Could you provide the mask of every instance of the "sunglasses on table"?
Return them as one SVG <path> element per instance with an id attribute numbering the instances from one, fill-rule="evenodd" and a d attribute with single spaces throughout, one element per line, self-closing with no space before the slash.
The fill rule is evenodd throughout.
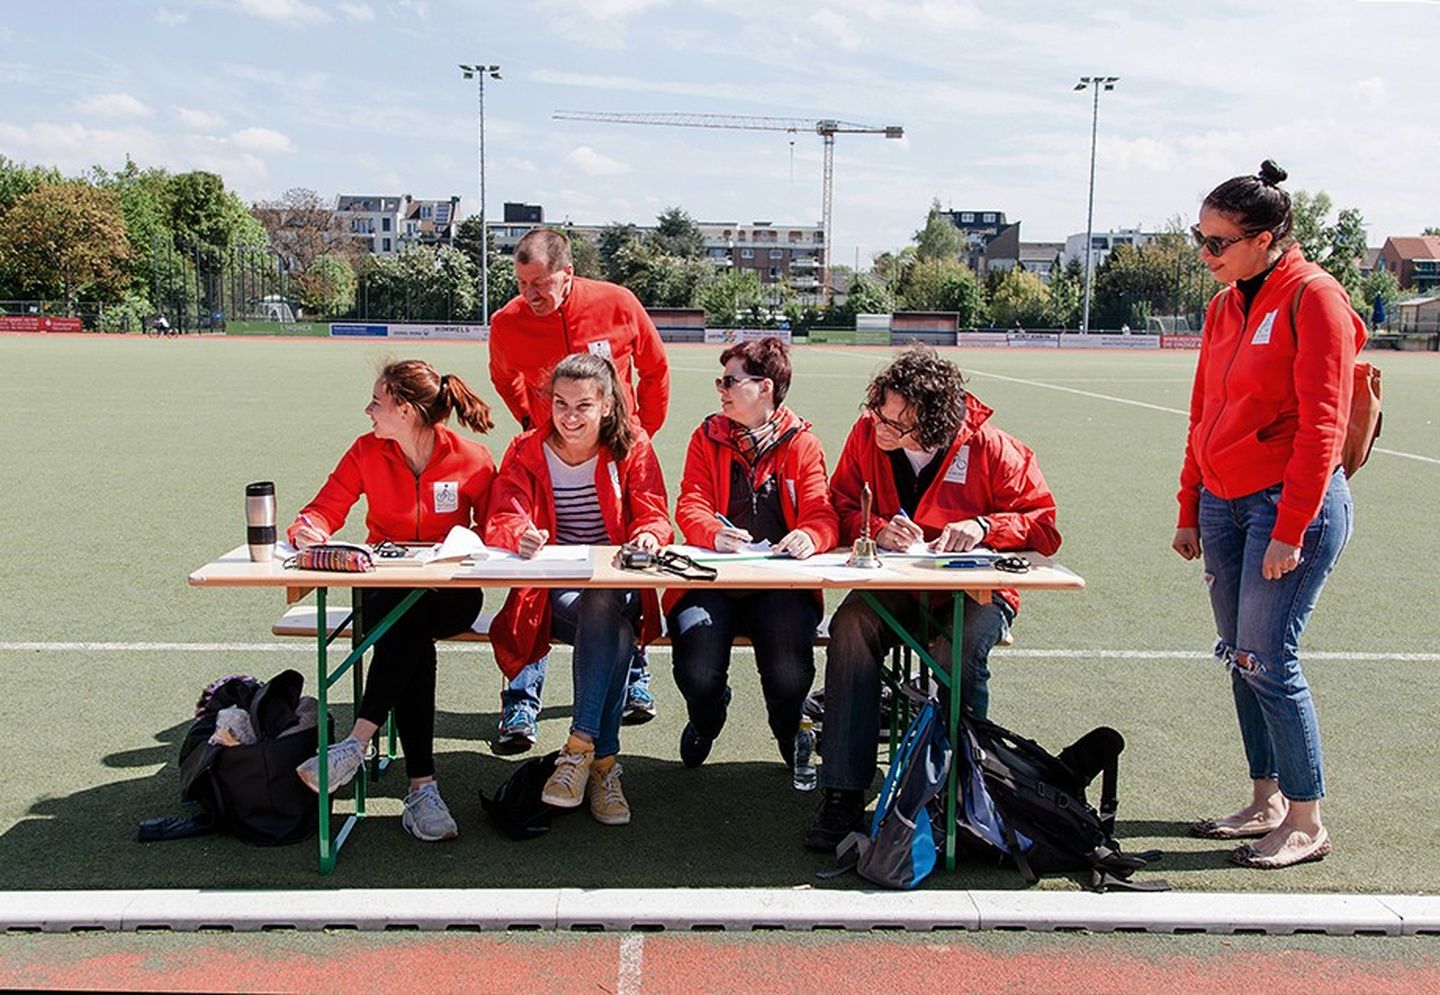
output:
<path id="1" fill-rule="evenodd" d="M 1263 233 L 1266 229 L 1247 232 L 1227 238 L 1223 238 L 1219 236 L 1207 236 L 1203 234 L 1198 225 L 1192 225 L 1189 231 L 1196 248 L 1204 248 L 1211 256 L 1219 257 L 1232 245 Z"/>

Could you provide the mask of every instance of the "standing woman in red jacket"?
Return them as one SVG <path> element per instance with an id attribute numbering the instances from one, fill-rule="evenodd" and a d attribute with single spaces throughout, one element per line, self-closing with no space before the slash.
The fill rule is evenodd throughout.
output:
<path id="1" fill-rule="evenodd" d="M 1251 867 L 1278 868 L 1323 858 L 1332 847 L 1318 810 L 1324 788 L 1319 730 L 1311 693 L 1299 666 L 1298 643 L 1323 586 L 1352 531 L 1353 506 L 1341 459 L 1357 353 L 1367 339 L 1363 324 L 1339 283 L 1305 260 L 1293 237 L 1290 198 L 1279 186 L 1287 174 L 1268 159 L 1257 175 L 1232 178 L 1207 195 L 1192 233 L 1206 264 L 1224 289 L 1210 301 L 1191 400 L 1189 429 L 1178 495 L 1179 519 L 1172 546 L 1185 560 L 1202 557 L 1219 638 L 1215 655 L 1227 664 L 1252 786 L 1252 799 L 1232 815 L 1195 822 L 1192 832 L 1214 839 L 1260 838 L 1233 851 L 1231 861 Z"/>
<path id="2" fill-rule="evenodd" d="M 809 424 L 783 404 L 793 375 L 787 347 L 776 337 L 734 345 L 719 356 L 724 374 L 715 380 L 722 412 L 708 416 L 691 437 L 675 516 L 688 542 L 729 553 L 751 542 L 769 541 L 772 549 L 801 559 L 831 549 L 838 537 L 838 520 L 829 497 L 825 455 Z M 687 702 L 689 721 L 680 735 L 679 752 L 685 767 L 697 767 L 706 759 L 725 722 L 730 693 L 727 683 L 731 646 L 737 634 L 751 637 L 772 733 L 787 765 L 794 764 L 794 739 L 815 673 L 813 643 L 824 605 L 818 590 L 735 591 L 693 589 L 683 594 L 667 591 L 666 603 L 676 682 Z"/>
<path id="3" fill-rule="evenodd" d="M 325 542 L 342 527 L 356 500 L 366 497 L 368 542 L 432 543 L 442 541 L 453 526 L 469 527 L 484 517 L 495 472 L 490 452 L 481 444 L 459 436 L 444 425 L 452 413 L 469 429 L 482 434 L 492 427 L 489 408 L 457 375 L 439 375 L 428 362 L 410 360 L 390 363 L 381 370 L 365 410 L 374 429 L 354 442 L 314 499 L 299 514 L 288 530 L 289 541 L 300 549 Z M 429 590 L 375 643 L 369 677 L 351 734 L 329 748 L 329 788 L 331 793 L 351 780 L 363 764 L 365 745 L 393 709 L 405 756 L 410 791 L 404 799 L 403 828 L 421 841 L 438 841 L 455 837 L 459 832 L 435 784 L 433 748 L 437 658 L 434 642 L 470 629 L 480 611 L 483 593 L 480 589 Z M 375 588 L 361 593 L 364 618 L 378 622 L 411 592 L 405 589 Z M 312 790 L 319 790 L 317 756 L 303 763 L 296 772 Z"/>
<path id="4" fill-rule="evenodd" d="M 551 420 L 518 436 L 507 450 L 492 497 L 485 538 L 487 542 L 532 557 L 547 544 L 627 544 L 653 552 L 673 538 L 661 468 L 646 433 L 632 420 L 612 362 L 587 352 L 562 358 L 550 376 Z M 653 592 L 618 589 L 530 589 L 513 589 L 491 628 L 492 647 L 507 678 L 548 652 L 552 635 L 572 645 L 574 696 L 570 734 L 541 796 L 546 803 L 569 809 L 587 802 L 592 816 L 606 825 L 628 824 L 631 812 L 622 790 L 617 755 L 628 665 L 639 634 L 647 642 L 659 634 L 659 606 Z"/>

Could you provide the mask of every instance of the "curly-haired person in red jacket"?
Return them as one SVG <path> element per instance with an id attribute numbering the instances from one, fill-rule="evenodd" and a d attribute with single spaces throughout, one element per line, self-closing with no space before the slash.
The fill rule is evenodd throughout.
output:
<path id="1" fill-rule="evenodd" d="M 676 511 L 676 521 L 689 543 L 730 553 L 752 542 L 767 541 L 772 550 L 801 559 L 829 550 L 837 541 L 838 521 L 830 500 L 824 452 L 810 425 L 784 404 L 793 373 L 787 347 L 775 337 L 732 345 L 719 356 L 724 374 L 715 380 L 722 410 L 706 417 L 690 439 Z M 731 691 L 727 683 L 732 642 L 738 634 L 750 636 L 772 733 L 787 765 L 794 766 L 794 739 L 814 676 L 814 636 L 824 609 L 819 590 L 746 591 L 715 589 L 667 592 L 665 599 L 676 683 L 685 698 L 690 718 L 680 736 L 679 755 L 687 768 L 702 765 L 726 720 Z"/>
<path id="2" fill-rule="evenodd" d="M 442 541 L 453 526 L 471 527 L 484 519 L 495 474 L 494 462 L 485 446 L 456 434 L 444 425 L 453 411 L 469 429 L 483 433 L 492 427 L 489 407 L 455 374 L 440 375 L 424 360 L 392 362 L 381 369 L 366 409 L 374 430 L 356 440 L 312 501 L 303 508 L 288 531 L 289 540 L 300 549 L 325 542 L 342 527 L 356 500 L 365 497 L 368 542 L 431 543 Z M 363 764 L 365 745 L 393 709 L 404 752 L 410 790 L 404 800 L 402 828 L 423 842 L 454 838 L 459 832 L 436 786 L 433 749 L 437 659 L 434 641 L 469 630 L 480 612 L 483 592 L 477 589 L 428 590 L 374 645 L 372 664 L 351 733 L 328 750 L 328 786 L 331 793 L 351 780 Z M 362 614 L 373 622 L 382 619 L 411 591 L 393 588 L 372 588 L 362 591 Z M 318 790 L 319 757 L 303 763 L 296 771 L 311 790 Z"/>
<path id="3" fill-rule="evenodd" d="M 870 381 L 864 411 L 850 432 L 832 478 L 831 495 L 840 520 L 840 543 L 851 544 L 866 525 L 880 549 L 899 551 L 923 541 L 940 551 L 965 551 L 982 544 L 996 550 L 1033 550 L 1051 556 L 1060 545 L 1055 502 L 1030 448 L 989 423 L 992 411 L 965 389 L 962 371 L 927 347 L 915 346 L 903 352 Z M 811 849 L 830 851 L 850 832 L 864 828 L 864 796 L 875 772 L 882 660 L 900 638 L 856 591 L 845 598 L 831 622 L 826 664 L 822 802 L 804 842 Z M 983 718 L 988 710 L 988 652 L 1006 636 L 1020 604 L 1017 592 L 998 590 L 987 604 L 965 596 L 961 650 L 965 709 Z M 913 631 L 921 619 L 921 596 L 911 591 L 871 592 L 900 624 Z M 941 619 L 952 615 L 950 594 L 931 594 L 932 611 Z M 874 492 L 870 521 L 861 521 L 861 491 L 867 481 Z"/>
<path id="4" fill-rule="evenodd" d="M 1352 394 L 1356 355 L 1367 338 L 1343 286 L 1305 259 L 1294 239 L 1290 196 L 1278 186 L 1287 174 L 1268 159 L 1257 175 L 1232 178 L 1207 195 L 1192 233 L 1215 280 L 1226 286 L 1208 306 L 1192 394 L 1173 548 L 1188 561 L 1202 556 L 1218 638 L 1215 654 L 1227 665 L 1251 782 L 1251 801 L 1229 816 L 1199 820 L 1191 830 L 1202 837 L 1231 840 L 1260 837 L 1230 854 L 1232 861 L 1248 867 L 1277 868 L 1323 858 L 1332 847 L 1318 810 L 1324 787 L 1319 730 L 1312 695 L 1300 668 L 1298 642 L 1325 583 L 1352 531 L 1353 505 L 1341 458 Z"/>

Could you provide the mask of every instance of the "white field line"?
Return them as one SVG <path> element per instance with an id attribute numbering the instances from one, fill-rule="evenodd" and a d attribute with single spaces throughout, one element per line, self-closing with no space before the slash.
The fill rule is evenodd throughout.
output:
<path id="1" fill-rule="evenodd" d="M 267 643 L 143 642 L 0 642 L 0 652 L 287 652 L 314 655 L 314 642 L 306 638 L 291 641 Z M 995 648 L 995 655 L 1020 658 L 1088 659 L 1208 660 L 1213 657 L 1209 650 L 1073 648 Z M 1359 651 L 1314 651 L 1301 653 L 1306 660 L 1343 660 L 1385 662 L 1440 662 L 1440 653 L 1377 652 Z M 445 652 L 478 652 L 461 645 L 441 645 L 437 648 Z M 668 653 L 668 646 L 649 647 L 650 653 Z M 342 656 L 347 647 L 331 648 L 331 655 Z"/>
<path id="2" fill-rule="evenodd" d="M 617 995 L 638 995 L 642 990 L 642 972 L 644 936 L 638 933 L 627 933 L 619 940 L 619 971 L 616 990 Z"/>
<path id="3" fill-rule="evenodd" d="M 1018 384 L 1053 390 L 1101 400 L 1184 416 L 1188 416 L 1188 411 L 1171 407 L 1065 386 L 1059 384 L 1004 375 L 971 367 L 965 367 L 965 373 Z M 1440 465 L 1440 458 L 1433 457 L 1375 446 L 1373 452 L 1405 459 Z M 842 355 L 847 353 L 827 349 L 827 354 Z"/>

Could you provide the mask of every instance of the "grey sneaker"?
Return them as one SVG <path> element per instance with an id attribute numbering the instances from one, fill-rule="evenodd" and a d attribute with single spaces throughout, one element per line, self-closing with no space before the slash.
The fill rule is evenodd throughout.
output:
<path id="1" fill-rule="evenodd" d="M 404 809 L 402 817 L 402 827 L 414 837 L 423 841 L 434 842 L 455 838 L 458 834 L 458 827 L 441 797 L 437 785 L 430 781 L 417 790 L 409 793 L 404 799 Z"/>
<path id="2" fill-rule="evenodd" d="M 358 739 L 347 738 L 330 746 L 328 752 L 328 789 L 331 794 L 351 781 L 364 763 L 365 746 Z M 296 768 L 297 776 L 314 792 L 319 793 L 319 760 L 318 755 L 305 761 Z"/>

